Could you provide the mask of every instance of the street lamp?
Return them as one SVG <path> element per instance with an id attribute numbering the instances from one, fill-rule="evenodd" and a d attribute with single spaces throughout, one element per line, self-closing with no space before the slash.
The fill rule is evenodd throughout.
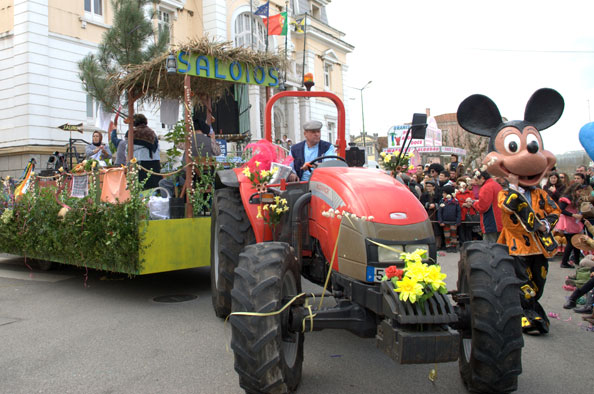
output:
<path id="1" fill-rule="evenodd" d="M 365 130 L 364 113 L 363 94 L 363 90 L 373 82 L 371 80 L 361 88 L 357 89 L 360 90 L 361 100 L 362 120 L 362 127 L 363 141 L 363 145 L 366 157 L 367 157 L 366 146 L 366 134 Z"/>

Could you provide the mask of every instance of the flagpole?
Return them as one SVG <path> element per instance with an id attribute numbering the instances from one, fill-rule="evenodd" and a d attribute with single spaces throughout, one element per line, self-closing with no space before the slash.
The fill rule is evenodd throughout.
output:
<path id="1" fill-rule="evenodd" d="M 306 11 L 304 18 L 304 33 L 303 54 L 302 74 L 301 83 L 301 87 L 304 87 L 305 66 L 306 52 L 306 48 L 307 28 L 307 13 Z"/>
<path id="2" fill-rule="evenodd" d="M 253 11 L 253 0 L 250 0 L 250 28 L 251 44 L 251 48 L 253 51 L 254 47 L 254 34 L 253 30 L 254 26 L 253 19 L 254 18 Z"/>
<path id="3" fill-rule="evenodd" d="M 288 21 L 290 21 L 289 17 L 288 6 L 288 1 L 286 1 L 285 4 L 285 9 L 287 20 L 287 22 L 285 22 L 287 26 L 287 30 L 285 36 L 285 57 L 286 63 L 285 61 L 284 78 L 284 84 L 286 89 L 287 73 L 288 53 L 288 44 L 289 26 Z"/>
<path id="4" fill-rule="evenodd" d="M 267 21 L 266 26 L 267 24 L 266 35 L 266 45 L 265 50 L 266 54 L 268 52 L 269 38 L 269 33 L 270 17 L 269 15 L 270 3 L 268 0 L 267 17 Z"/>

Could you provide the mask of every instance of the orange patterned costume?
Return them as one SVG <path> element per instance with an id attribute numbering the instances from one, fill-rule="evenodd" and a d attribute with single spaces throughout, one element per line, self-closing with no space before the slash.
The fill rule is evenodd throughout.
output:
<path id="1" fill-rule="evenodd" d="M 514 255 L 521 256 L 541 254 L 548 258 L 552 257 L 556 254 L 556 250 L 551 251 L 547 251 L 542 243 L 534 233 L 527 230 L 512 210 L 504 206 L 504 201 L 510 194 L 509 190 L 503 190 L 499 193 L 498 200 L 498 204 L 502 211 L 502 220 L 503 228 L 497 243 L 506 244 L 509 248 L 509 254 Z M 534 188 L 530 192 L 533 210 L 539 220 L 546 220 L 549 224 L 549 228 L 552 229 L 558 221 L 561 211 L 557 205 L 543 189 Z"/>

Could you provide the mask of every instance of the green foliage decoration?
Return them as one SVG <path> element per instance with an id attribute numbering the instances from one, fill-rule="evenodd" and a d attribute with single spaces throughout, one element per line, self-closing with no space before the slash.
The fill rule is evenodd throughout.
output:
<path id="1" fill-rule="evenodd" d="M 216 171 L 223 169 L 223 166 L 214 159 L 205 158 L 207 159 L 198 162 L 193 171 L 200 176 L 194 177 L 193 187 L 191 195 L 191 199 L 193 207 L 193 216 L 195 217 L 203 215 L 210 211 L 211 206 L 214 193 L 215 175 Z"/>
<path id="2" fill-rule="evenodd" d="M 177 160 L 182 157 L 183 153 L 184 145 L 186 137 L 185 122 L 183 119 L 177 122 L 173 128 L 169 132 L 165 134 L 164 139 L 173 145 L 166 151 L 167 157 L 167 161 L 164 167 L 173 169 L 173 167 Z"/>
<path id="3" fill-rule="evenodd" d="M 131 198 L 126 202 L 114 204 L 99 202 L 96 184 L 96 172 L 94 168 L 89 174 L 89 195 L 84 198 L 67 197 L 66 188 L 62 188 L 65 177 L 58 180 L 58 185 L 40 188 L 37 181 L 32 189 L 15 202 L 0 205 L 0 251 L 18 255 L 108 271 L 126 273 L 131 276 L 140 273 L 143 264 L 138 254 L 144 246 L 144 233 L 139 230 L 142 222 L 148 220 L 148 211 L 145 197 L 141 193 L 143 184 L 138 181 L 138 172 L 135 165 L 132 165 L 127 175 L 128 188 L 131 192 Z M 69 210 L 61 206 L 58 201 L 69 207 Z"/>

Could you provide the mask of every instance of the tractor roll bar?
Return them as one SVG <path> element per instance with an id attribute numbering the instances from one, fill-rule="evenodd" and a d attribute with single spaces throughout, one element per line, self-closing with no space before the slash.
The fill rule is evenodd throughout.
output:
<path id="1" fill-rule="evenodd" d="M 338 122 L 337 129 L 337 137 L 336 144 L 338 147 L 338 156 L 345 157 L 346 146 L 345 133 L 345 110 L 344 105 L 340 98 L 333 93 L 324 91 L 285 91 L 276 94 L 270 98 L 266 105 L 265 112 L 265 138 L 272 143 L 272 130 L 271 119 L 272 107 L 277 100 L 284 97 L 324 97 L 329 99 L 336 105 Z"/>

